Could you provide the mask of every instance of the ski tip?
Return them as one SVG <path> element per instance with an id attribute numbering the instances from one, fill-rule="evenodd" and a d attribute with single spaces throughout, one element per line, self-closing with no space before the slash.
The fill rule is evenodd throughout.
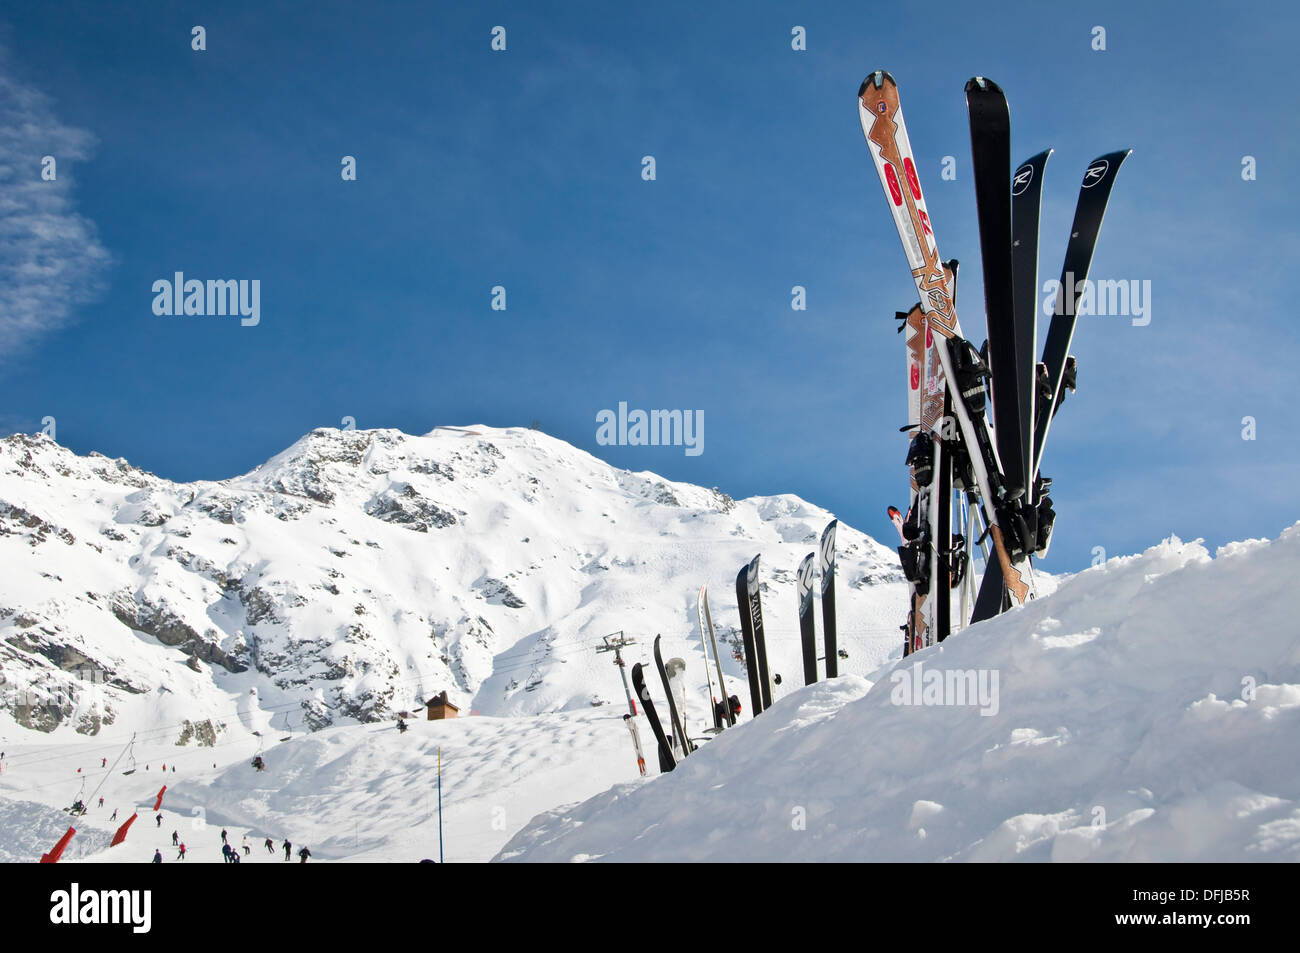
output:
<path id="1" fill-rule="evenodd" d="M 884 70 L 875 70 L 867 75 L 860 86 L 858 95 L 860 97 L 870 89 L 881 89 L 888 83 L 896 87 L 897 83 L 889 72 Z"/>
<path id="2" fill-rule="evenodd" d="M 1017 173 L 1028 167 L 1043 168 L 1055 149 L 1049 148 L 1038 153 L 1023 161 L 1017 168 Z"/>
<path id="3" fill-rule="evenodd" d="M 1133 154 L 1133 149 L 1121 149 L 1098 156 L 1090 165 L 1095 165 L 1102 162 L 1114 163 L 1116 166 Z"/>
<path id="4" fill-rule="evenodd" d="M 896 517 L 901 517 L 901 513 L 896 507 L 890 506 L 888 508 L 888 514 L 891 520 Z"/>
<path id="5" fill-rule="evenodd" d="M 996 82 L 987 77 L 977 75 L 968 80 L 965 87 L 965 90 L 968 96 L 973 92 L 1003 96 L 1003 92 Z"/>

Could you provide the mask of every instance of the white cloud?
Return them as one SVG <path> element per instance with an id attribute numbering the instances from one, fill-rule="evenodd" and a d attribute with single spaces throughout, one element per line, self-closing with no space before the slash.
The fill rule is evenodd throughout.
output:
<path id="1" fill-rule="evenodd" d="M 90 133 L 64 125 L 57 119 L 49 97 L 0 70 L 0 359 L 13 356 L 19 350 L 70 321 L 75 307 L 93 299 L 101 290 L 110 255 L 98 240 L 94 223 L 76 212 L 72 196 L 72 163 L 87 158 L 95 140 Z M 49 154 L 57 161 L 57 180 L 48 182 L 41 178 L 41 160 Z"/>

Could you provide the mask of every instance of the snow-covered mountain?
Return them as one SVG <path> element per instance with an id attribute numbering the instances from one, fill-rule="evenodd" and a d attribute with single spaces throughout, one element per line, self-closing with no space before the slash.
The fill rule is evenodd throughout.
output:
<path id="1" fill-rule="evenodd" d="M 390 430 L 316 430 L 247 475 L 217 482 L 173 483 L 98 453 L 80 457 L 43 436 L 16 435 L 0 441 L 0 731 L 16 740 L 26 729 L 61 736 L 168 726 L 173 744 L 213 744 L 219 737 L 373 722 L 417 706 L 443 689 L 461 708 L 501 717 L 623 704 L 623 685 L 611 655 L 594 652 L 603 636 L 620 630 L 639 641 L 627 660 L 647 659 L 654 634 L 663 633 L 666 653 L 702 661 L 694 599 L 706 582 L 720 636 L 739 637 L 733 578 L 742 564 L 761 551 L 772 668 L 800 678 L 794 574 L 832 514 L 790 495 L 735 501 L 721 492 L 618 469 L 533 429 L 444 428 L 419 437 Z M 893 551 L 843 524 L 838 531 L 840 644 L 850 653 L 841 670 L 866 675 L 897 651 L 906 590 Z M 747 700 L 740 663 L 726 658 L 732 690 Z M 690 664 L 687 671 L 704 687 L 703 665 Z"/>

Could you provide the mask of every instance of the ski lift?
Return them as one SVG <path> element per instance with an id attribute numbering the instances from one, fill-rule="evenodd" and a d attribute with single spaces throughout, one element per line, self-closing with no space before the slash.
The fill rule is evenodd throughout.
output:
<path id="1" fill-rule="evenodd" d="M 259 739 L 259 744 L 255 755 L 250 764 L 255 770 L 260 772 L 265 770 L 265 765 L 262 755 L 265 745 L 265 740 L 260 731 L 254 731 L 251 733 Z"/>
<path id="2" fill-rule="evenodd" d="M 86 779 L 83 775 L 78 793 L 75 797 L 71 807 L 64 810 L 74 815 L 80 815 L 85 813 L 85 808 L 83 798 L 86 785 Z"/>
<path id="3" fill-rule="evenodd" d="M 133 753 L 134 743 L 134 735 L 128 747 L 128 755 L 130 758 L 130 767 L 122 772 L 123 774 L 128 776 L 134 773 L 137 769 L 137 763 Z"/>
<path id="4" fill-rule="evenodd" d="M 286 730 L 287 734 L 279 739 L 282 742 L 286 742 L 290 740 L 292 736 L 292 723 L 291 714 L 286 717 Z"/>

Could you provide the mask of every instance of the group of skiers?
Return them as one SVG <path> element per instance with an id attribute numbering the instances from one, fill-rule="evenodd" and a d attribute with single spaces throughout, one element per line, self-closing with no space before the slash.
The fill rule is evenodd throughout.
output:
<path id="1" fill-rule="evenodd" d="M 239 849 L 230 844 L 228 830 L 222 829 L 221 834 L 223 863 L 241 863 L 241 850 L 243 857 L 251 856 L 252 849 L 247 835 L 243 836 Z M 172 845 L 178 849 L 176 860 L 184 861 L 187 851 L 186 845 L 179 840 L 179 832 L 174 830 L 172 834 Z M 285 839 L 282 845 L 285 861 L 290 861 L 293 846 L 289 840 Z M 306 863 L 311 856 L 310 850 L 304 846 L 297 852 L 300 863 Z M 273 839 L 268 836 L 264 841 L 264 847 L 268 853 L 274 854 L 276 850 Z M 162 863 L 163 859 L 160 849 L 156 851 L 151 863 Z"/>

